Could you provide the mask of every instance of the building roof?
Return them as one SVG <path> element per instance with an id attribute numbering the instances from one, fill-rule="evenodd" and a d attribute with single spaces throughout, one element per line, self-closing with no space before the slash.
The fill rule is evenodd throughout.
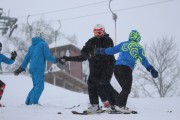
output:
<path id="1" fill-rule="evenodd" d="M 62 39 L 58 39 L 55 43 L 55 41 L 49 45 L 49 48 L 53 48 L 61 46 L 63 46 L 71 44 L 77 47 L 77 45 L 76 45 L 68 40 L 69 39 L 64 38 L 60 38 Z"/>

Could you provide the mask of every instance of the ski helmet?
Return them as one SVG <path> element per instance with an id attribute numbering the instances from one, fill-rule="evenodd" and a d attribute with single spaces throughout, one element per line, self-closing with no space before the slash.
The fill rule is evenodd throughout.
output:
<path id="1" fill-rule="evenodd" d="M 103 25 L 101 24 L 97 24 L 94 26 L 93 33 L 94 31 L 94 36 L 98 38 L 99 38 L 103 37 L 105 33 L 105 29 Z"/>
<path id="2" fill-rule="evenodd" d="M 39 28 L 36 32 L 36 37 L 43 37 L 43 33 Z"/>
<path id="3" fill-rule="evenodd" d="M 140 42 L 141 38 L 141 37 L 138 31 L 136 30 L 132 30 L 129 35 L 129 41 L 131 41 Z"/>

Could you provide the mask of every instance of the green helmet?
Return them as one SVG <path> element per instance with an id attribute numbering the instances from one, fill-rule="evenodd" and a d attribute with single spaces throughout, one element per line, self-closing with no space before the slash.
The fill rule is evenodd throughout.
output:
<path id="1" fill-rule="evenodd" d="M 132 30 L 129 35 L 129 41 L 131 41 L 140 42 L 141 38 L 141 37 L 138 31 L 136 30 Z"/>

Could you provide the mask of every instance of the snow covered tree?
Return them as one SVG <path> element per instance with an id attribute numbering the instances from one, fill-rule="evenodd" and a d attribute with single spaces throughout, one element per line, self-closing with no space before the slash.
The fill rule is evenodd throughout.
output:
<path id="1" fill-rule="evenodd" d="M 178 94 L 177 92 L 179 85 L 178 87 L 179 75 L 180 69 L 178 61 L 178 52 L 177 52 L 175 43 L 173 38 L 163 37 L 162 39 L 157 40 L 157 41 L 152 43 L 149 47 L 147 47 L 145 51 L 146 53 L 146 55 L 149 61 L 155 68 L 159 73 L 159 77 L 155 79 L 153 78 L 149 72 L 147 72 L 145 68 L 141 65 L 136 65 L 138 66 L 136 72 L 134 72 L 134 76 L 136 76 L 134 82 L 136 88 L 134 88 L 136 95 L 133 96 L 137 96 L 137 87 L 139 90 L 138 97 L 140 93 L 142 93 L 146 96 L 155 97 L 153 96 L 158 95 L 161 97 L 174 96 Z"/>

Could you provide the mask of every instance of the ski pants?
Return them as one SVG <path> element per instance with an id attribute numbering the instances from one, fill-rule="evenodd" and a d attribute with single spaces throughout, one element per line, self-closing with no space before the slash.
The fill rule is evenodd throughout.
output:
<path id="1" fill-rule="evenodd" d="M 6 84 L 0 80 L 0 101 L 1 99 L 3 94 Z"/>
<path id="2" fill-rule="evenodd" d="M 116 79 L 120 85 L 122 89 L 122 90 L 118 96 L 117 99 L 117 103 L 115 103 L 119 106 L 126 106 L 128 97 L 129 93 L 130 95 L 132 84 L 132 69 L 131 71 L 130 67 L 122 65 L 116 65 L 115 67 L 114 74 Z"/>
<path id="3" fill-rule="evenodd" d="M 88 80 L 88 89 L 90 104 L 99 104 L 99 100 L 98 97 L 99 96 L 102 102 L 103 102 L 107 100 L 111 103 L 109 104 L 114 104 L 115 102 L 114 91 L 115 91 L 113 87 L 111 86 L 110 81 L 113 74 L 113 70 L 107 69 L 103 69 L 105 70 L 98 70 L 90 71 L 90 74 Z"/>
<path id="4" fill-rule="evenodd" d="M 33 87 L 29 93 L 25 102 L 26 105 L 38 104 L 39 99 L 43 91 L 44 87 L 44 71 L 43 69 L 33 68 L 35 69 L 32 69 L 31 68 L 30 73 L 32 76 Z"/>

